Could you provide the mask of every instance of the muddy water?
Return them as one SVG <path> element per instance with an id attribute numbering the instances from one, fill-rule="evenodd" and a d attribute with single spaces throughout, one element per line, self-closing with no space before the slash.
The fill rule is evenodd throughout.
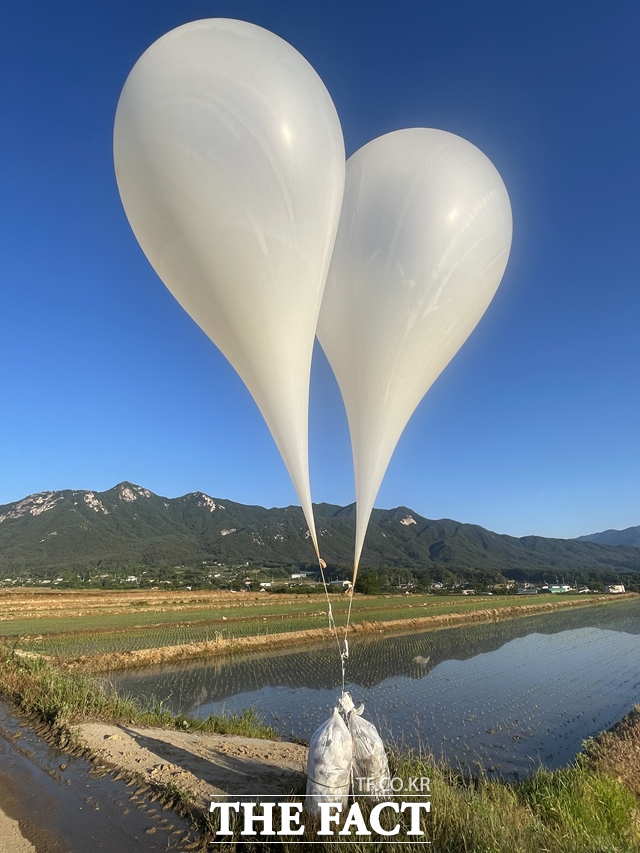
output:
<path id="1" fill-rule="evenodd" d="M 640 599 L 631 601 L 425 633 L 353 639 L 347 671 L 349 688 L 356 702 L 365 702 L 368 717 L 378 724 L 386 740 L 405 748 L 429 750 L 466 770 L 479 766 L 505 776 L 524 776 L 540 764 L 556 768 L 572 760 L 586 739 L 613 725 L 640 702 Z M 323 646 L 176 664 L 112 674 L 108 679 L 119 692 L 131 694 L 149 706 L 161 700 L 171 710 L 200 717 L 254 707 L 285 734 L 307 738 L 329 714 L 339 695 L 340 671 L 335 644 Z"/>
<path id="2" fill-rule="evenodd" d="M 109 776 L 99 778 L 90 773 L 91 765 L 86 759 L 71 756 L 51 747 L 33 732 L 23 719 L 15 715 L 5 703 L 0 702 L 0 807 L 8 817 L 18 821 L 22 833 L 34 846 L 38 853 L 92 853 L 97 850 L 115 853 L 134 853 L 188 849 L 197 839 L 189 823 L 146 797 L 134 797 L 135 786 L 126 787 L 126 781 L 115 781 Z M 3 849 L 0 838 L 0 853 L 12 853 Z"/>

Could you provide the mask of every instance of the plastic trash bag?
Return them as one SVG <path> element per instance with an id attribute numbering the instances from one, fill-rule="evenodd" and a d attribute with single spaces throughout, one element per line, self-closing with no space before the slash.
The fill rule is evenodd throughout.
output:
<path id="1" fill-rule="evenodd" d="M 324 802 L 342 803 L 344 809 L 347 805 L 350 785 L 350 777 L 353 753 L 352 736 L 336 707 L 332 716 L 315 731 L 310 742 L 307 765 L 306 810 L 313 815 L 320 815 L 319 803 Z"/>
<path id="2" fill-rule="evenodd" d="M 374 724 L 362 718 L 365 705 L 361 704 L 358 708 L 354 708 L 349 712 L 348 721 L 349 730 L 352 736 L 353 748 L 352 770 L 354 783 L 354 794 L 367 796 L 371 801 L 387 799 L 390 791 L 390 774 L 387 757 L 382 740 Z"/>

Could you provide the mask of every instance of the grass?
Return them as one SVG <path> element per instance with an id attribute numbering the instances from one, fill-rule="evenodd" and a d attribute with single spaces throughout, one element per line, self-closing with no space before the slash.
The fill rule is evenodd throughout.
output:
<path id="1" fill-rule="evenodd" d="M 476 784 L 457 783 L 443 770 L 434 772 L 432 800 L 435 808 L 431 838 L 438 853 L 500 853 L 504 851 L 562 853 L 628 853 L 639 849 L 637 827 L 634 823 L 633 812 L 638 805 L 631 793 L 615 780 L 589 772 L 576 765 L 551 772 L 540 770 L 526 782 L 516 785 L 482 779 Z"/>
<path id="2" fill-rule="evenodd" d="M 640 850 L 637 817 L 634 812 L 639 804 L 629 790 L 616 780 L 588 769 L 579 761 L 569 767 L 553 771 L 540 770 L 525 782 L 511 783 L 480 777 L 467 781 L 443 765 L 408 757 L 398 761 L 394 772 L 405 779 L 415 776 L 429 776 L 431 783 L 432 819 L 427 819 L 426 826 L 433 850 L 439 853 L 535 853 L 627 853 Z"/>
<path id="3" fill-rule="evenodd" d="M 640 802 L 640 706 L 638 706 L 609 731 L 601 733 L 597 738 L 591 739 L 585 743 L 585 759 L 588 767 L 617 779 L 625 785 Z"/>
<path id="4" fill-rule="evenodd" d="M 6 644 L 0 647 L 0 694 L 25 713 L 36 716 L 39 720 L 69 733 L 74 725 L 83 721 L 93 720 L 174 728 L 185 731 L 196 730 L 209 733 L 232 734 L 265 739 L 278 739 L 277 731 L 271 726 L 264 724 L 253 709 L 246 709 L 239 714 L 211 716 L 203 720 L 180 715 L 173 715 L 160 704 L 148 711 L 134 700 L 106 690 L 104 686 L 82 672 L 63 672 L 42 658 L 19 656 Z"/>
<path id="5" fill-rule="evenodd" d="M 178 786 L 174 783 L 168 783 L 163 786 L 163 793 L 167 799 L 175 803 L 175 804 L 188 805 L 193 799 L 193 794 L 190 792 Z"/>

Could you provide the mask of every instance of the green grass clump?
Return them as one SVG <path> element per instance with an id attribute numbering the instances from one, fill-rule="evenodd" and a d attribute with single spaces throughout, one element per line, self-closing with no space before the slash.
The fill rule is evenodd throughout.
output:
<path id="1" fill-rule="evenodd" d="M 108 691 L 103 684 L 81 672 L 67 672 L 39 657 L 18 655 L 9 646 L 0 646 L 0 694 L 13 703 L 25 713 L 34 715 L 43 722 L 65 728 L 84 720 L 98 719 L 109 722 L 146 725 L 224 734 L 235 734 L 264 739 L 278 739 L 277 731 L 261 721 L 254 709 L 246 709 L 239 714 L 211 716 L 203 720 L 172 714 L 159 706 L 147 711 L 134 699 L 119 696 L 115 691 Z"/>
<path id="2" fill-rule="evenodd" d="M 402 758 L 398 763 L 396 774 L 407 779 L 413 776 L 428 776 L 431 780 L 432 814 L 423 822 L 433 849 L 439 853 L 637 853 L 640 849 L 639 803 L 625 786 L 613 778 L 591 771 L 579 761 L 569 767 L 553 771 L 539 770 L 525 782 L 513 783 L 485 778 L 465 779 L 442 764 Z"/>
<path id="3" fill-rule="evenodd" d="M 279 736 L 277 730 L 272 726 L 264 724 L 259 717 L 254 708 L 247 708 L 238 714 L 224 715 L 211 715 L 203 720 L 179 714 L 175 715 L 157 708 L 150 711 L 137 711 L 136 722 L 144 725 L 166 727 L 186 731 L 195 731 L 231 735 L 239 735 L 256 738 L 278 740 Z"/>
<path id="4" fill-rule="evenodd" d="M 516 790 L 521 803 L 532 810 L 545 826 L 562 832 L 563 836 L 571 840 L 575 850 L 590 850 L 625 849 L 632 839 L 634 810 L 638 805 L 630 791 L 613 778 L 595 773 L 581 767 L 579 764 L 551 772 L 540 770 L 530 779 L 520 785 Z"/>
<path id="5" fill-rule="evenodd" d="M 99 684 L 82 673 L 64 673 L 40 657 L 24 657 L 5 646 L 0 648 L 0 693 L 26 713 L 35 715 L 44 722 L 51 724 L 59 724 L 91 718 L 133 721 L 137 712 L 136 704 L 132 701 L 109 693 Z"/>
<path id="6" fill-rule="evenodd" d="M 178 804 L 187 805 L 194 799 L 194 795 L 190 792 L 178 786 L 174 783 L 168 783 L 163 786 L 163 793 L 168 801 L 172 801 L 174 805 Z"/>

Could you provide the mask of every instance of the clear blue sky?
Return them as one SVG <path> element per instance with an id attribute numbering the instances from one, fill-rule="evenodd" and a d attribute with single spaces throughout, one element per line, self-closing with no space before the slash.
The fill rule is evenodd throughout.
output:
<path id="1" fill-rule="evenodd" d="M 406 126 L 438 127 L 464 136 L 488 154 L 504 178 L 514 209 L 514 246 L 503 284 L 479 327 L 421 404 L 401 440 L 377 500 L 380 508 L 403 504 L 430 518 L 448 517 L 516 535 L 574 536 L 602 529 L 640 524 L 640 54 L 638 47 L 640 8 L 637 2 L 423 2 L 321 2 L 237 0 L 108 0 L 6 3 L 0 17 L 2 101 L 0 231 L 2 410 L 0 421 L 0 504 L 51 488 L 105 489 L 126 478 L 169 497 L 195 490 L 247 503 L 278 507 L 296 502 L 295 492 L 259 412 L 235 373 L 160 283 L 138 247 L 120 204 L 113 172 L 111 144 L 113 120 L 120 89 L 137 58 L 160 34 L 201 17 L 236 17 L 260 24 L 286 39 L 310 61 L 324 80 L 338 109 L 349 154 L 377 135 Z M 346 504 L 354 497 L 346 421 L 332 374 L 319 351 L 312 378 L 311 456 L 313 500 Z"/>

